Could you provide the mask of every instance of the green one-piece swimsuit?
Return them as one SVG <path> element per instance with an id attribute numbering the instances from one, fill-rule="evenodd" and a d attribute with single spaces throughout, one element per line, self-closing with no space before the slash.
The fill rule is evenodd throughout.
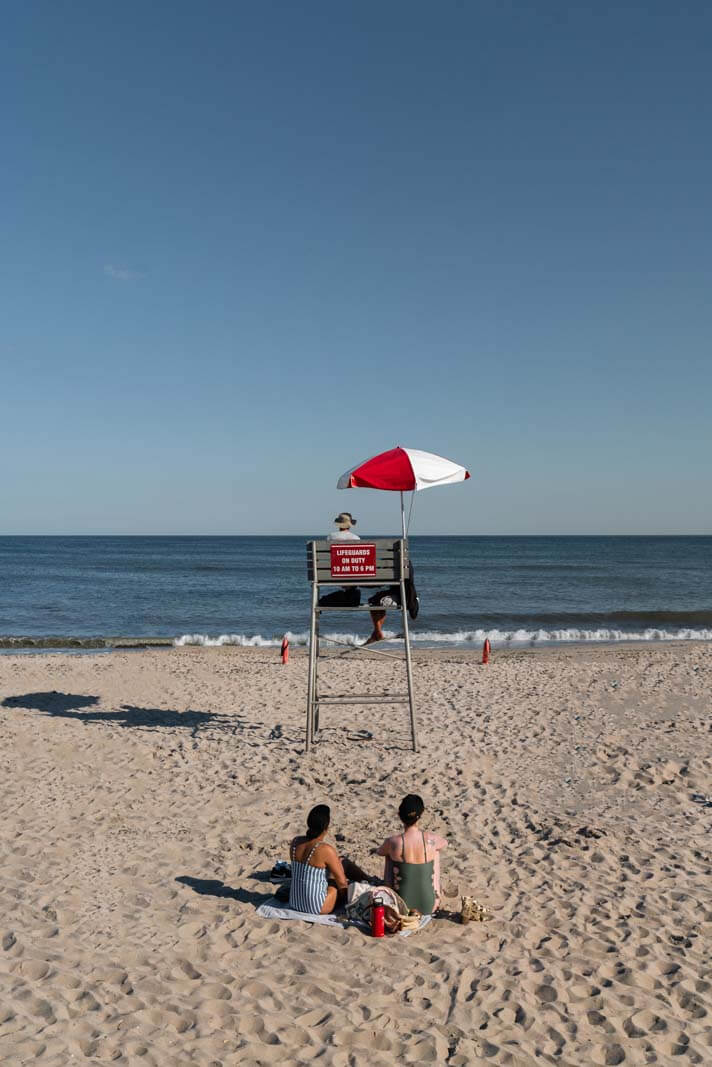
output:
<path id="1" fill-rule="evenodd" d="M 432 913 L 435 905 L 434 874 L 434 860 L 427 860 L 427 848 L 424 833 L 422 832 L 425 862 L 417 863 L 391 860 L 391 865 L 394 878 L 394 888 L 410 909 L 416 909 L 424 915 Z M 402 834 L 403 857 L 405 857 L 405 840 Z"/>

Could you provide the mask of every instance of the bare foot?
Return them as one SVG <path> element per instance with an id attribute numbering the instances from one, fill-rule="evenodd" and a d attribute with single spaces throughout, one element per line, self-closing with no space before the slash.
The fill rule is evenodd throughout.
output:
<path id="1" fill-rule="evenodd" d="M 372 633 L 366 640 L 364 643 L 366 645 L 380 641 L 384 639 L 382 635 L 376 633 Z"/>

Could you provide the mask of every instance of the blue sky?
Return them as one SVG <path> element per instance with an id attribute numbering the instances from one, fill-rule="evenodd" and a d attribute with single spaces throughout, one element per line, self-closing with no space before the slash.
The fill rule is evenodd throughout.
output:
<path id="1" fill-rule="evenodd" d="M 28 3 L 4 8 L 0 41 L 3 165 L 0 171 L 1 533 L 272 533 L 319 531 L 341 507 L 358 515 L 362 529 L 396 526 L 397 502 L 388 494 L 335 491 L 337 475 L 367 456 L 399 443 L 442 453 L 471 468 L 468 484 L 420 494 L 415 504 L 413 533 L 712 533 L 710 478 L 712 90 L 709 68 L 712 10 L 703 4 L 325 3 Z"/>

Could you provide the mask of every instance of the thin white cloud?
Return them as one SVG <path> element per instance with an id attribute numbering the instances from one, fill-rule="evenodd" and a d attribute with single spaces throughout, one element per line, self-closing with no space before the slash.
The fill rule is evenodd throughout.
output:
<path id="1" fill-rule="evenodd" d="M 111 264 L 104 265 L 104 274 L 109 277 L 122 281 L 129 281 L 137 279 L 141 277 L 141 273 Z"/>

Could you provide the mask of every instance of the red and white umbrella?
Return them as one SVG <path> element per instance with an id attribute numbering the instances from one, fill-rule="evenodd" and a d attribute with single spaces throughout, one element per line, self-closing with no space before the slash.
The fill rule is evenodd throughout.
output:
<path id="1" fill-rule="evenodd" d="M 403 501 L 403 491 L 419 491 L 427 488 L 464 481 L 470 478 L 470 474 L 466 468 L 438 455 L 420 450 L 399 446 L 368 459 L 343 474 L 337 482 L 337 489 L 364 488 L 401 492 L 402 535 L 406 538 L 405 511 Z"/>

